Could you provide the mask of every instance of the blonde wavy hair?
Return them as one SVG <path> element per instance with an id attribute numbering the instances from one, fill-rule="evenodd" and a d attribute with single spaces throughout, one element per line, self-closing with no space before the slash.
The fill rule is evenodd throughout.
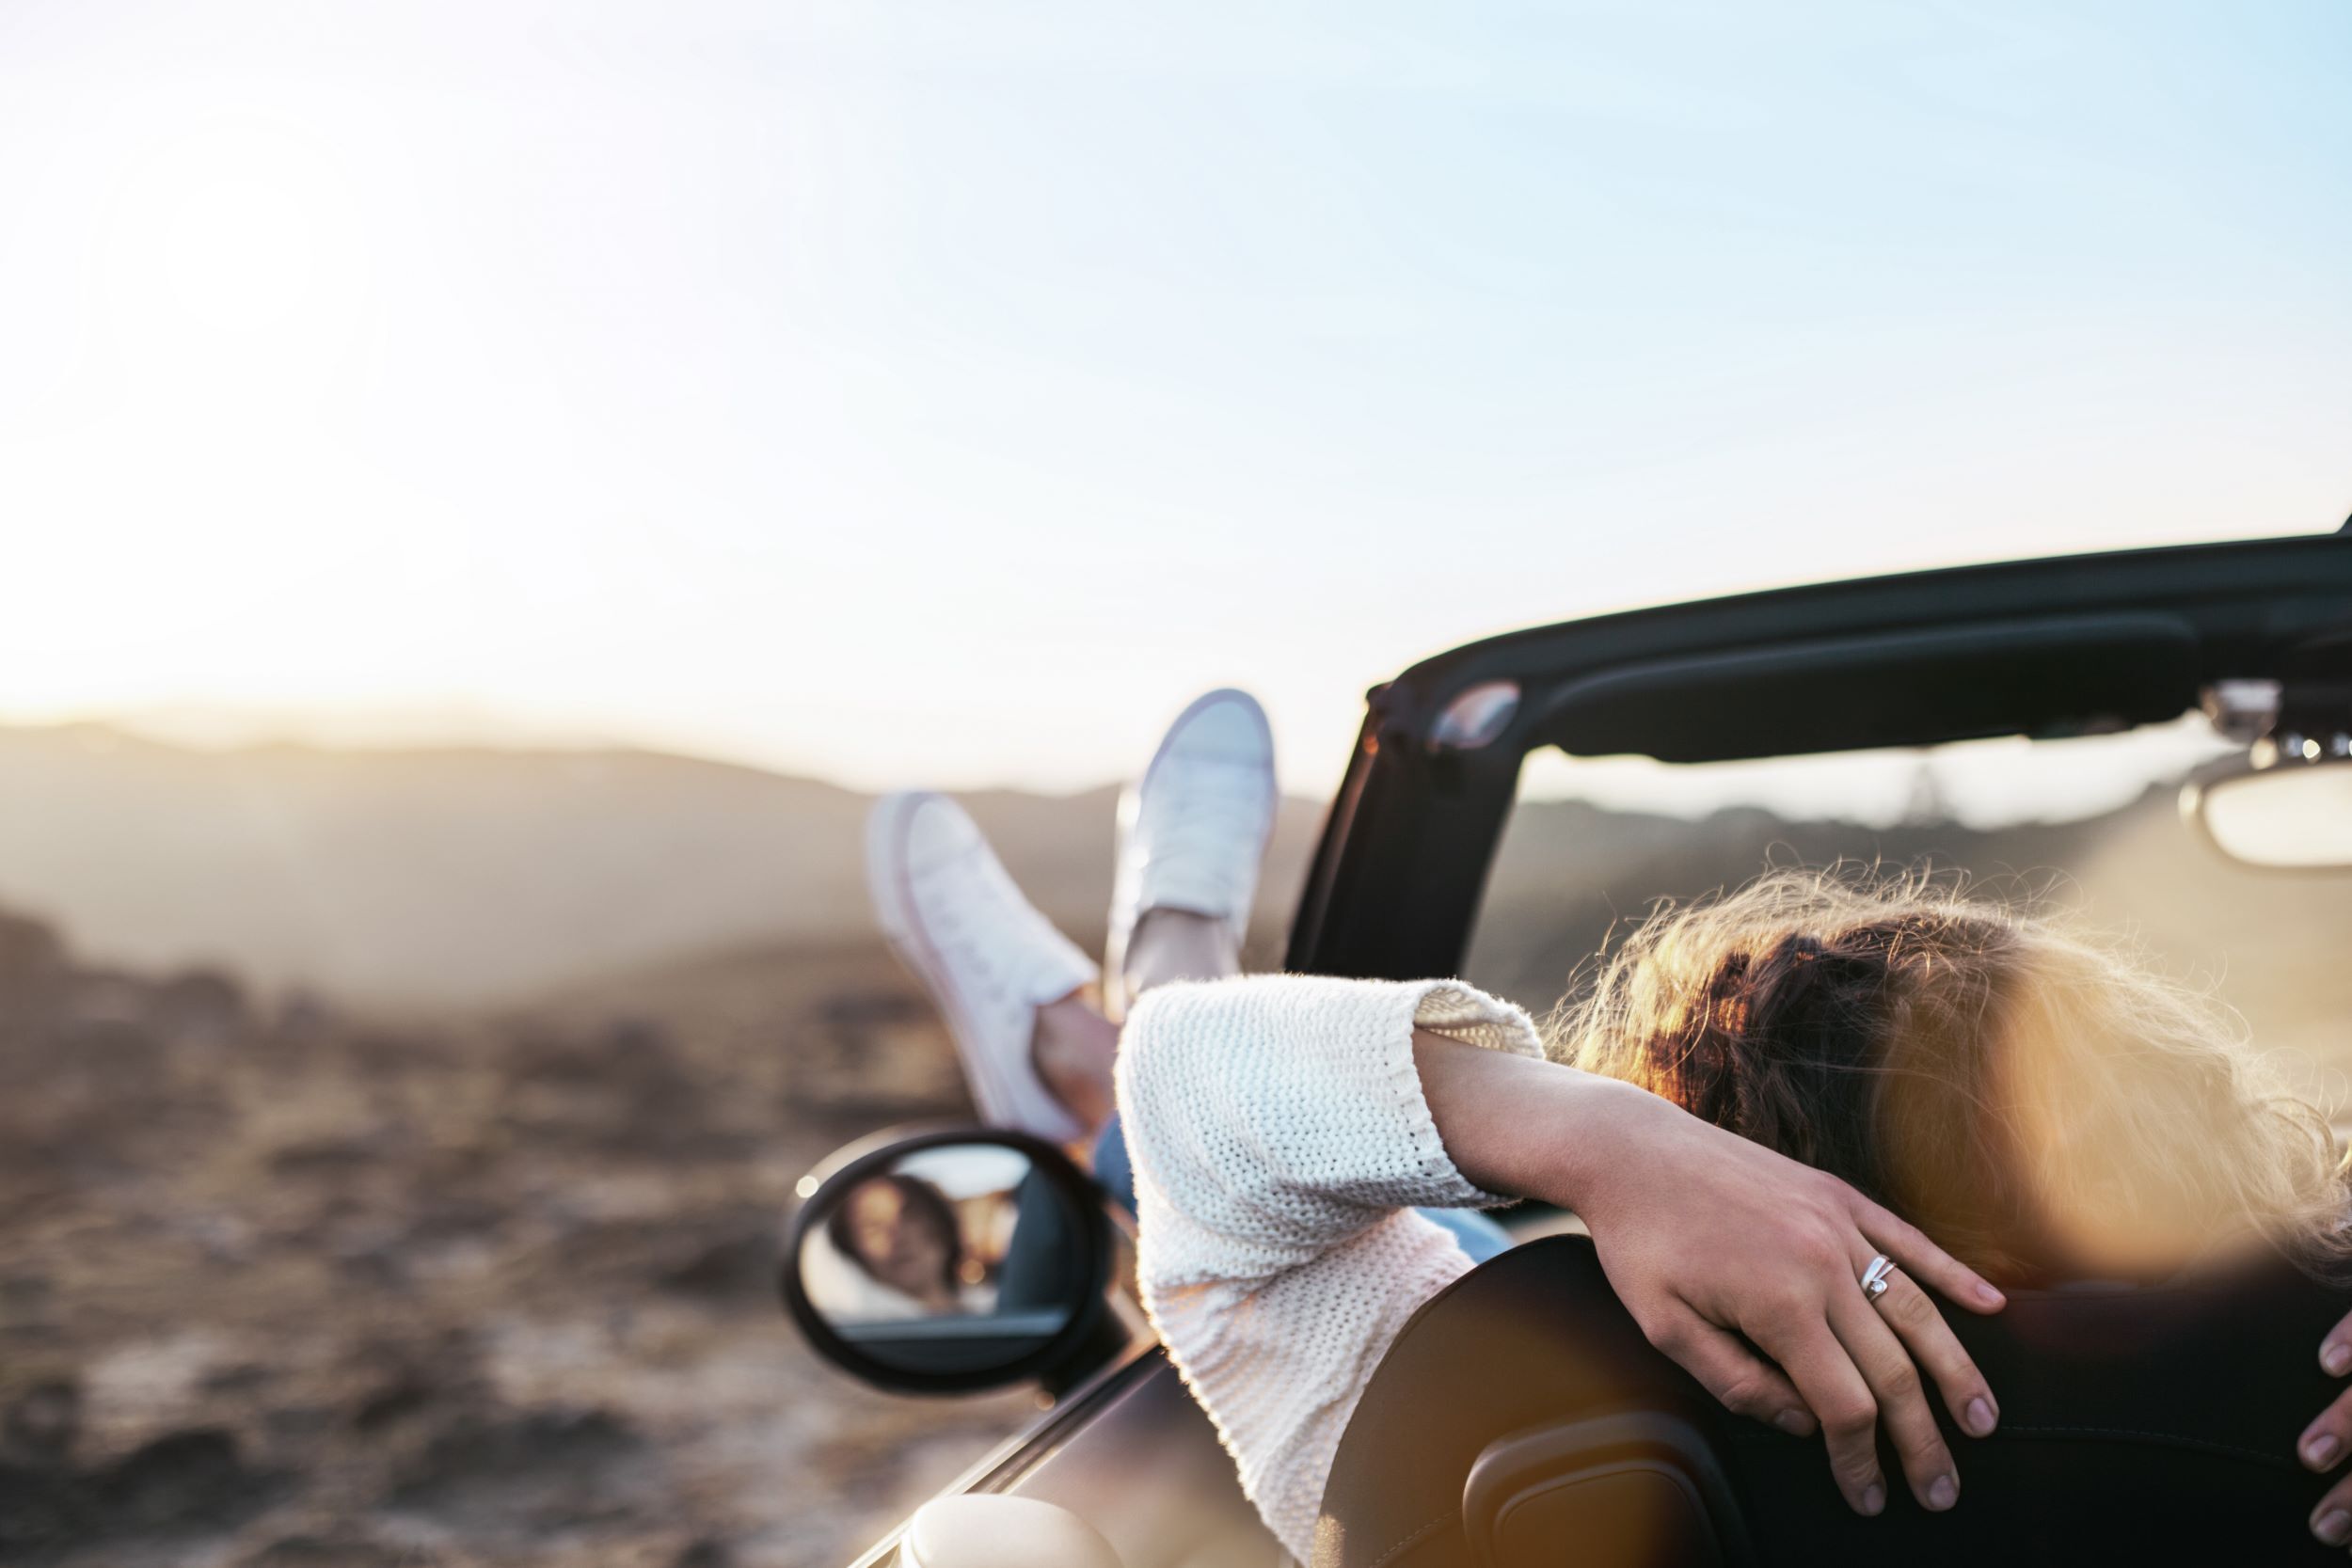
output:
<path id="1" fill-rule="evenodd" d="M 2157 1278 L 2265 1240 L 2321 1278 L 2352 1278 L 2345 1168 L 2323 1112 L 2284 1089 L 2250 1047 L 2238 1016 L 2045 912 L 1977 895 L 1954 881 L 1842 869 L 1773 872 L 1729 894 L 1661 909 L 1584 971 L 1551 1022 L 1554 1057 L 1642 1085 L 1727 1129 L 1840 1177 L 1919 1225 L 1957 1257 L 2010 1284 L 2072 1277 Z"/>

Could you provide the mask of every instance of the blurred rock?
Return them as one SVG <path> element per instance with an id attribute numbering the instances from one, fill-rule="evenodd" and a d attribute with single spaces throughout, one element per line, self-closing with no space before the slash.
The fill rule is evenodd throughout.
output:
<path id="1" fill-rule="evenodd" d="M 426 1568 L 441 1560 L 438 1554 L 427 1554 L 414 1547 L 390 1545 L 350 1531 L 290 1534 L 275 1540 L 238 1560 L 238 1568 Z"/>
<path id="2" fill-rule="evenodd" d="M 249 1024 L 246 1000 L 242 987 L 233 977 L 215 969 L 191 969 L 168 978 L 154 988 L 150 1017 L 176 1043 L 204 1045 L 220 1043 L 245 1032 Z"/>
<path id="3" fill-rule="evenodd" d="M 772 1222 L 704 1245 L 680 1264 L 659 1275 L 658 1283 L 666 1290 L 716 1303 L 768 1307 L 777 1300 L 778 1241 Z"/>
<path id="4" fill-rule="evenodd" d="M 903 988 L 837 992 L 820 998 L 793 1027 L 784 1049 L 793 1066 L 789 1090 L 798 1108 L 839 1119 L 882 1121 L 955 1113 L 969 1103 L 953 1051 L 935 1012 L 919 994 Z"/>
<path id="5" fill-rule="evenodd" d="M 110 1466 L 85 1479 L 84 1483 L 109 1535 L 149 1534 L 192 1527 L 224 1528 L 252 1515 L 279 1485 L 280 1479 L 245 1464 L 234 1433 L 215 1427 L 175 1432 L 146 1444 Z"/>
<path id="6" fill-rule="evenodd" d="M 35 1383 L 8 1402 L 4 1418 L 0 1418 L 0 1451 L 10 1457 L 38 1465 L 61 1465 L 69 1460 L 83 1418 L 80 1385 L 70 1378 L 51 1378 Z"/>
<path id="7" fill-rule="evenodd" d="M 436 1436 L 386 1500 L 391 1510 L 433 1516 L 448 1527 L 485 1535 L 590 1523 L 626 1512 L 620 1467 L 640 1454 L 644 1440 L 624 1421 L 607 1411 L 549 1409 L 468 1419 Z"/>
<path id="8" fill-rule="evenodd" d="M 47 925 L 24 916 L 0 911 L 0 995 L 20 996 L 61 977 L 67 967 L 66 951 L 61 938 Z"/>

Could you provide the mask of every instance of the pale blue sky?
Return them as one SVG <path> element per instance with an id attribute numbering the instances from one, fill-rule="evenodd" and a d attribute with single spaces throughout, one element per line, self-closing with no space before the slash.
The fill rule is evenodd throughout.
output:
<path id="1" fill-rule="evenodd" d="M 1492 630 L 1640 602 L 1958 560 L 2334 527 L 2352 500 L 2352 8 L 2340 4 L 1322 6 L 825 5 L 723 0 L 151 5 L 0 5 L 0 721 L 165 710 L 344 734 L 597 735 L 741 758 L 859 783 L 1085 784 L 1122 773 L 1193 690 L 1239 680 L 1267 698 L 1295 788 L 1322 792 L 1343 764 L 1365 687 L 1417 657 Z"/>

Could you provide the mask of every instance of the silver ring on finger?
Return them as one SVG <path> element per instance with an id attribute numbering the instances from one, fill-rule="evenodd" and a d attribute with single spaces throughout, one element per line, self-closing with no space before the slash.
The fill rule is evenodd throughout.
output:
<path id="1" fill-rule="evenodd" d="M 1886 1255 L 1880 1254 L 1873 1257 L 1860 1277 L 1860 1288 L 1867 1298 L 1874 1302 L 1887 1291 L 1896 1268 L 1895 1262 Z"/>

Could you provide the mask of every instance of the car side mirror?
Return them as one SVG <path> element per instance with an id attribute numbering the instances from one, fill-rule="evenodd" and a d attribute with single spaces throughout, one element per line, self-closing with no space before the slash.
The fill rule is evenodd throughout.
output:
<path id="1" fill-rule="evenodd" d="M 787 1311 L 818 1354 L 869 1384 L 907 1393 L 977 1392 L 1038 1378 L 1053 1387 L 1098 1361 L 1112 1248 L 1108 1221 L 1094 1185 L 1061 1150 L 1041 1140 L 1004 1130 L 952 1128 L 908 1134 L 886 1132 L 847 1148 L 803 1179 L 782 1257 L 780 1284 Z"/>
<path id="2" fill-rule="evenodd" d="M 2183 789 L 2182 812 L 2220 854 L 2242 864 L 2263 870 L 2312 871 L 2352 869 L 2352 735 L 2308 736 L 2289 731 L 2258 740 L 2247 756 L 2227 761 L 2194 777 Z"/>

